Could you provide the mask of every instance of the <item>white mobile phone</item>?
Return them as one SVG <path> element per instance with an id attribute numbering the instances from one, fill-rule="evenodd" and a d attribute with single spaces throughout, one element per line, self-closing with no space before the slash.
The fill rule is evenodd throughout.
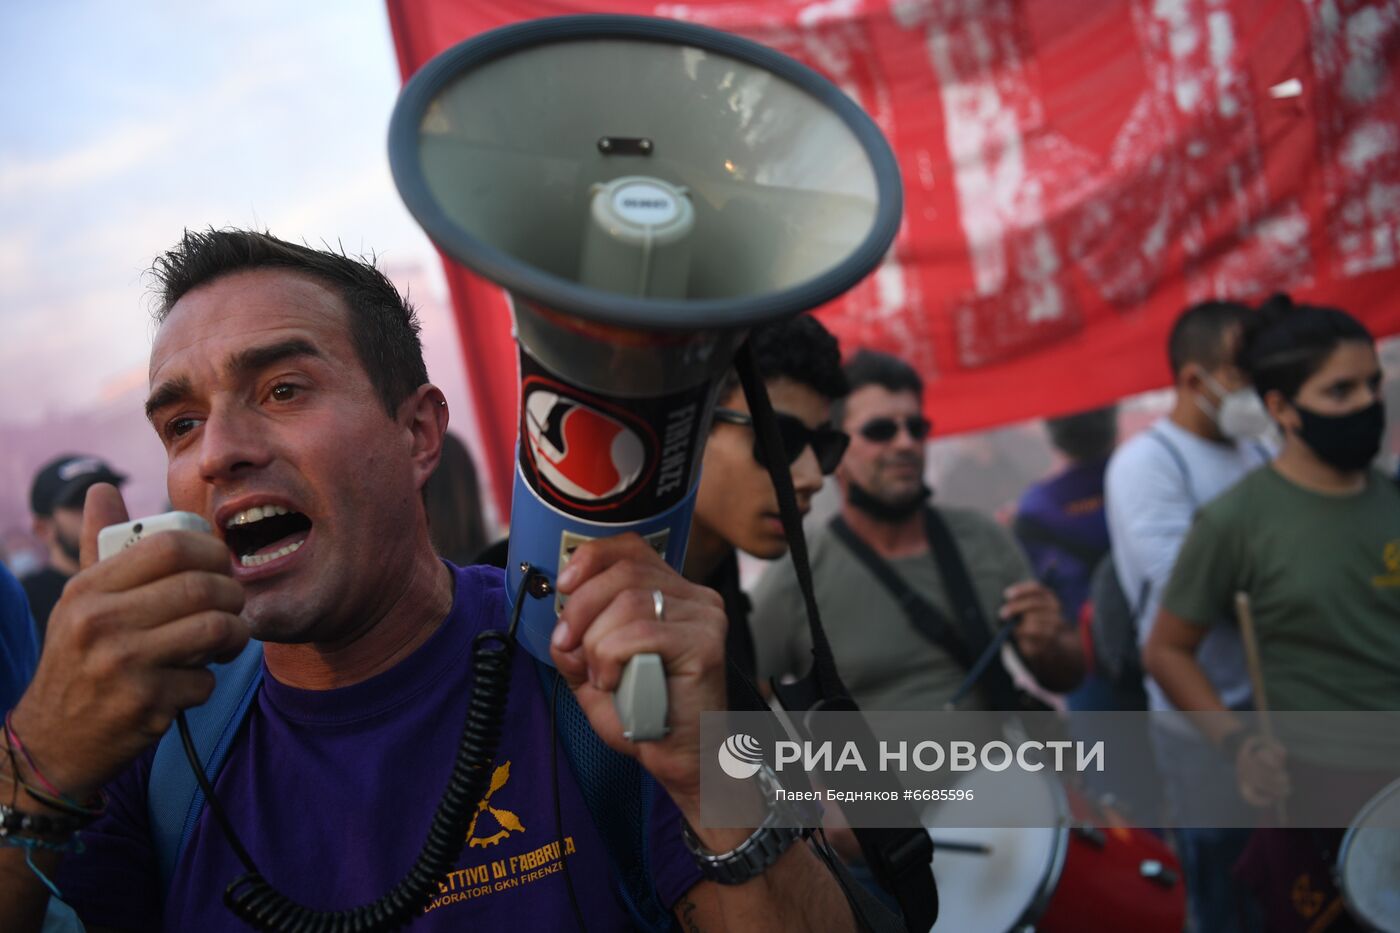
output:
<path id="1" fill-rule="evenodd" d="M 209 533 L 212 527 L 200 516 L 186 511 L 171 511 L 103 528 L 98 535 L 98 559 L 103 560 L 149 536 L 163 531 L 184 530 Z"/>

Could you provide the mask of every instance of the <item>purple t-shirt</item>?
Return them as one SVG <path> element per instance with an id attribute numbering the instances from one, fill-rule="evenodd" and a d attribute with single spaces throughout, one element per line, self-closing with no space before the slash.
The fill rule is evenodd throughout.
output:
<path id="1" fill-rule="evenodd" d="M 504 628 L 507 620 L 501 571 L 492 568 L 457 568 L 454 603 L 448 618 L 426 643 L 394 668 L 359 684 L 328 691 L 293 690 L 267 674 L 216 783 L 216 793 L 261 872 L 279 889 L 311 908 L 342 909 L 374 901 L 397 882 L 417 857 L 451 769 L 470 695 L 472 638 L 484 628 Z M 410 930 L 570 929 L 574 922 L 557 846 L 547 697 L 529 655 L 516 650 L 504 727 L 486 807 L 477 815 L 454 871 Z M 206 806 L 162 906 L 146 811 L 152 750 L 110 784 L 108 813 L 85 834 L 87 853 L 66 860 L 57 880 L 61 891 L 88 924 L 122 929 L 246 933 L 247 929 L 221 902 L 225 887 L 244 871 Z M 567 867 L 589 930 L 631 928 L 603 847 L 561 746 L 558 751 L 559 787 Z M 650 815 L 649 867 L 661 901 L 671 907 L 700 877 L 681 840 L 679 812 L 664 793 L 658 793 Z"/>
<path id="2" fill-rule="evenodd" d="M 1017 517 L 1028 519 L 1042 532 L 1100 557 L 1108 552 L 1110 543 L 1104 504 L 1104 478 L 1107 461 L 1100 459 L 1088 463 L 1073 465 L 1057 475 L 1028 487 L 1018 504 Z M 1043 539 L 1040 533 L 1033 535 L 1021 533 L 1018 537 L 1038 578 L 1046 580 L 1056 594 L 1069 621 L 1076 624 L 1081 607 L 1089 596 L 1091 575 L 1096 566 Z"/>

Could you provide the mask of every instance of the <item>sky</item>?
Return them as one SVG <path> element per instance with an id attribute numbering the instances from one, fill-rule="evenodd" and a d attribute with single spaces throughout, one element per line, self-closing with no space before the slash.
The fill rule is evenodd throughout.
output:
<path id="1" fill-rule="evenodd" d="M 376 252 L 389 265 L 417 274 L 409 289 L 443 290 L 437 258 L 397 196 L 388 169 L 385 138 L 400 81 L 384 4 L 370 0 L 212 0 L 126 4 L 87 1 L 28 4 L 7 0 L 0 17 L 0 225 L 0 423 L 22 423 L 89 407 L 143 384 L 152 328 L 146 269 L 156 254 L 174 244 L 184 227 L 257 226 L 287 239 L 339 243 L 352 252 Z"/>
<path id="2" fill-rule="evenodd" d="M 184 228 L 251 226 L 315 246 L 338 243 L 353 254 L 372 254 L 420 310 L 428 372 L 450 400 L 452 428 L 472 445 L 476 436 L 456 332 L 437 253 L 401 203 L 387 166 L 387 128 L 401 83 L 386 12 L 381 0 L 235 0 L 26 3 L 0 0 L 0 288 L 0 552 L 29 524 L 27 498 L 31 478 L 41 464 L 62 452 L 98 453 L 132 476 L 125 489 L 129 507 L 146 513 L 164 508 L 164 454 L 142 415 L 149 348 L 155 329 L 147 271 L 154 257 L 176 243 Z"/>

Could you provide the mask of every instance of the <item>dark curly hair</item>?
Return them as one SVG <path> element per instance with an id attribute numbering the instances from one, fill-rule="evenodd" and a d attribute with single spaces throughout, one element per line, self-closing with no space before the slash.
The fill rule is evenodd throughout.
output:
<path id="1" fill-rule="evenodd" d="M 792 318 L 755 327 L 749 338 L 759 371 L 765 380 L 785 378 L 806 386 L 830 400 L 842 399 L 849 391 L 846 378 L 843 372 L 838 341 L 814 316 L 805 314 Z M 728 397 L 740 385 L 737 373 L 731 369 L 722 386 L 720 398 Z"/>
<path id="2" fill-rule="evenodd" d="M 1237 358 L 1238 365 L 1248 375 L 1261 399 L 1271 391 L 1277 390 L 1286 398 L 1293 399 L 1308 379 L 1320 370 L 1337 346 L 1345 342 L 1356 342 L 1374 346 L 1374 337 L 1364 325 L 1345 311 L 1330 307 L 1294 303 L 1288 295 L 1276 294 L 1261 304 L 1246 325 Z"/>

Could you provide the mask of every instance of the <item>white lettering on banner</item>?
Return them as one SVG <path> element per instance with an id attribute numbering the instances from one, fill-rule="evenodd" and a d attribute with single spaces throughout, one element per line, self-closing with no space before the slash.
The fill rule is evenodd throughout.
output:
<path id="1" fill-rule="evenodd" d="M 953 311 L 962 365 L 986 365 L 1080 328 L 1082 310 L 1063 279 L 1068 265 L 1078 265 L 1107 302 L 1129 308 L 1147 299 L 1182 264 L 1172 247 L 1182 245 L 1190 297 L 1272 291 L 1305 282 L 1313 275 L 1308 216 L 1295 198 L 1271 197 L 1264 165 L 1263 142 L 1246 50 L 1240 48 L 1234 14 L 1222 0 L 1138 0 L 1127 10 L 1146 81 L 1103 151 L 1070 134 L 1046 108 L 1044 81 L 1026 32 L 1024 6 L 1011 0 L 990 0 L 977 4 L 907 3 L 897 15 L 904 27 L 922 29 L 944 109 L 943 126 L 973 278 L 973 289 Z M 1385 42 L 1369 46 L 1382 56 Z M 1373 73 L 1389 75 L 1383 64 Z"/>
<path id="2" fill-rule="evenodd" d="M 1140 187 L 1137 200 L 1152 199 L 1159 217 L 1143 255 L 1150 253 L 1153 281 L 1170 271 L 1169 245 L 1178 239 L 1184 249 L 1187 295 L 1193 301 L 1221 295 L 1264 293 L 1285 289 L 1306 280 L 1311 272 L 1307 216 L 1295 200 L 1272 196 L 1264 163 L 1264 144 L 1257 115 L 1262 104 L 1253 90 L 1250 68 L 1236 39 L 1235 14 L 1220 0 L 1197 2 L 1136 0 L 1133 19 L 1147 73 L 1153 115 L 1135 128 L 1148 134 L 1148 148 L 1170 152 L 1161 185 Z M 1218 248 L 1225 239 L 1233 241 L 1228 252 Z M 1130 206 L 1135 213 L 1145 205 Z"/>
<path id="3" fill-rule="evenodd" d="M 1301 5 L 1308 12 L 1316 86 L 1307 89 L 1314 101 L 1309 109 L 1315 113 L 1330 237 L 1341 277 L 1351 277 L 1396 266 L 1400 246 L 1400 127 L 1393 104 L 1396 95 L 1389 58 L 1400 30 L 1400 11 L 1392 4 L 1362 6 L 1342 14 L 1333 0 L 1305 0 Z"/>
<path id="4" fill-rule="evenodd" d="M 1018 767 L 1022 770 L 1031 772 L 1043 770 L 1044 764 L 1039 761 L 1032 763 L 1027 761 L 1026 752 L 1030 750 L 1043 750 L 1044 746 L 1041 742 L 1031 741 L 1020 744 L 1016 751 L 1016 759 Z"/>
<path id="5" fill-rule="evenodd" d="M 1080 773 L 1089 770 L 1090 763 L 1097 761 L 1095 769 L 1099 772 L 1104 771 L 1104 741 L 1097 741 L 1086 754 L 1082 743 L 1077 743 L 1078 758 L 1076 768 Z"/>
<path id="6" fill-rule="evenodd" d="M 1046 161 L 1067 150 L 1029 149 L 1024 130 L 1042 131 L 1046 124 L 1043 104 L 1034 91 L 1020 44 L 1020 5 L 1012 0 L 991 0 L 973 5 L 928 4 L 926 46 L 937 79 L 944 112 L 944 142 L 951 158 L 960 216 L 973 274 L 973 291 L 954 311 L 962 365 L 979 366 L 1078 326 L 1079 312 L 1059 280 L 1064 266 L 1062 250 L 1047 222 L 1047 198 L 1062 196 L 1051 183 L 1079 187 L 1089 174 Z"/>

